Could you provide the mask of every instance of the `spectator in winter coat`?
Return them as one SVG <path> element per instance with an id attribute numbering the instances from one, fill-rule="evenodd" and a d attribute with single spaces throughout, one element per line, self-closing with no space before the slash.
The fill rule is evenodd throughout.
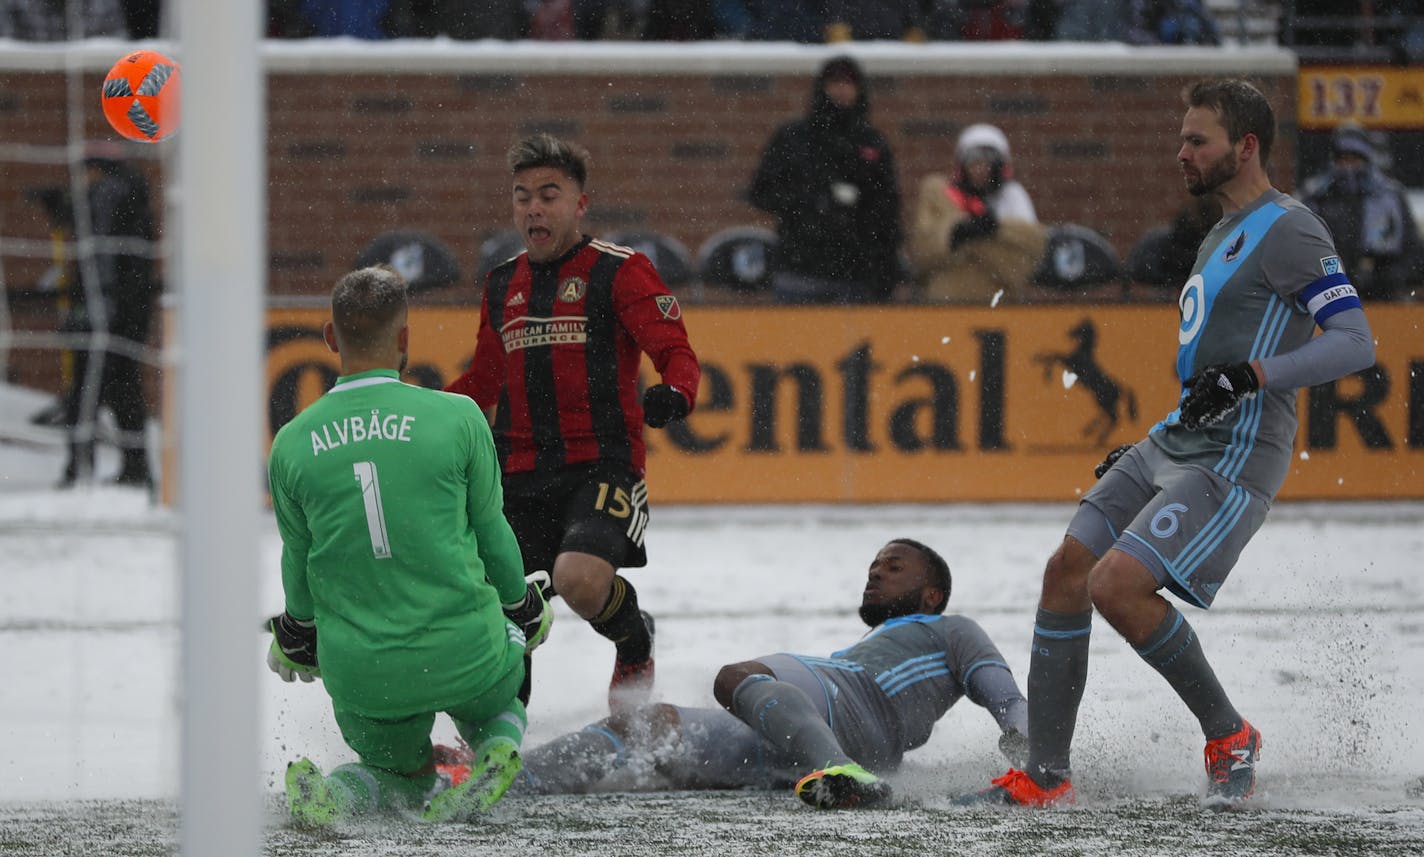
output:
<path id="1" fill-rule="evenodd" d="M 66 333 L 107 332 L 111 344 L 109 349 L 75 351 L 74 386 L 66 397 L 65 422 L 70 428 L 69 454 L 59 487 L 70 487 L 92 476 L 95 456 L 94 417 L 97 407 L 107 405 L 113 412 L 123 462 L 115 483 L 152 489 L 153 485 L 145 438 L 149 407 L 145 393 L 142 362 L 136 358 L 148 341 L 153 312 L 162 288 L 152 263 L 157 237 L 146 175 L 108 149 L 93 152 L 85 161 L 88 184 L 89 221 L 87 225 L 93 238 L 100 239 L 90 258 L 81 258 L 79 269 L 82 289 L 64 323 Z"/>
<path id="2" fill-rule="evenodd" d="M 1305 183 L 1303 201 L 1325 221 L 1332 234 L 1344 268 L 1364 299 L 1395 299 L 1408 295 L 1410 286 L 1419 280 L 1421 237 L 1401 184 L 1384 173 L 1376 162 L 1380 154 L 1363 127 L 1347 124 L 1338 128 L 1332 138 L 1333 167 Z"/>
<path id="3" fill-rule="evenodd" d="M 1008 142 L 1002 131 L 993 125 L 977 124 L 965 128 L 958 139 L 953 175 L 931 174 L 922 179 L 908 250 L 915 274 L 924 281 L 927 299 L 974 303 L 996 303 L 1001 299 L 1020 301 L 1027 296 L 1030 277 L 1043 255 L 1046 237 L 1027 191 L 1014 178 Z"/>
<path id="4" fill-rule="evenodd" d="M 780 245 L 773 261 L 772 290 L 778 300 L 790 303 L 861 303 L 887 300 L 899 280 L 900 198 L 892 156 L 886 140 L 869 122 L 864 72 L 852 58 L 842 56 L 828 60 L 816 78 L 809 115 L 779 127 L 767 145 L 750 187 L 750 203 L 775 217 Z"/>

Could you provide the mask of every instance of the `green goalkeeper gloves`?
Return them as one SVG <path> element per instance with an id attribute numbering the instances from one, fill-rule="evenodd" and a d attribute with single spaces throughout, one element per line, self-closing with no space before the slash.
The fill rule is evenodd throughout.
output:
<path id="1" fill-rule="evenodd" d="M 532 573 L 526 577 L 526 593 L 520 601 L 501 605 L 507 619 L 523 630 L 526 641 L 525 653 L 530 653 L 546 640 L 549 634 L 553 619 L 553 613 L 545 595 L 545 590 L 551 583 L 549 572 L 541 570 Z"/>
<path id="2" fill-rule="evenodd" d="M 273 637 L 266 659 L 269 669 L 287 683 L 298 679 L 308 683 L 321 676 L 317 658 L 317 629 L 313 620 L 299 620 L 284 612 L 268 621 Z"/>

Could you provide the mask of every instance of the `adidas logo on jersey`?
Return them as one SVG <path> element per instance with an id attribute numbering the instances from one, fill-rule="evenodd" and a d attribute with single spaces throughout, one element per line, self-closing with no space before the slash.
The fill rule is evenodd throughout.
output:
<path id="1" fill-rule="evenodd" d="M 525 304 L 526 300 L 525 294 L 522 292 L 517 292 L 506 301 L 506 306 L 517 306 Z"/>

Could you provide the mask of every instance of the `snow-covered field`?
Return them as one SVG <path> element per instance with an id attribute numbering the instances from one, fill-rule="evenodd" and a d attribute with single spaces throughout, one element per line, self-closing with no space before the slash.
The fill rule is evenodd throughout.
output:
<path id="1" fill-rule="evenodd" d="M 328 769 L 349 759 L 319 685 L 287 685 L 265 674 L 260 698 L 262 783 L 270 798 L 264 848 L 271 854 L 643 854 L 944 853 L 997 854 L 1424 854 L 1424 747 L 1417 738 L 1424 723 L 1424 504 L 1278 505 L 1210 613 L 1186 609 L 1236 704 L 1264 733 L 1259 795 L 1252 810 L 1223 817 L 1200 813 L 1194 797 L 1204 785 L 1199 730 L 1167 686 L 1101 620 L 1095 625 L 1090 678 L 1074 751 L 1081 807 L 1042 814 L 955 809 L 948 800 L 1002 772 L 989 716 L 967 702 L 948 713 L 931 740 L 892 778 L 903 805 L 883 812 L 816 813 L 784 793 L 630 794 L 506 799 L 484 826 L 435 828 L 392 822 L 315 835 L 289 828 L 279 810 L 280 772 L 295 755 L 308 755 Z M 0 449 L 0 854 L 169 854 L 177 848 L 179 599 L 174 516 L 138 491 L 92 487 L 63 492 L 50 489 L 62 461 L 57 449 L 16 429 Z M 974 616 L 988 629 L 1023 683 L 1039 573 L 1072 511 L 1065 505 L 928 506 L 657 507 L 655 497 L 647 569 L 630 572 L 645 607 L 658 616 L 658 697 L 679 703 L 712 705 L 711 680 L 720 664 L 778 650 L 828 654 L 864 631 L 854 613 L 868 560 L 886 539 L 907 535 L 937 546 L 955 570 L 951 610 Z M 613 649 L 560 605 L 552 639 L 537 653 L 529 745 L 601 717 Z M 264 611 L 281 609 L 277 535 L 266 519 L 258 576 Z M 10 392 L 2 410 L 22 416 L 37 403 Z M 254 631 L 251 656 L 258 663 L 265 641 Z"/>

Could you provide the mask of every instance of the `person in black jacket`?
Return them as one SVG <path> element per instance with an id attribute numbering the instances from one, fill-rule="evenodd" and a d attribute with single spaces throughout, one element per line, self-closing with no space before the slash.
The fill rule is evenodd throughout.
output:
<path id="1" fill-rule="evenodd" d="M 864 72 L 852 58 L 843 55 L 827 61 L 816 78 L 809 115 L 778 128 L 766 147 L 750 188 L 750 203 L 776 217 L 779 245 L 773 260 L 772 289 L 778 300 L 788 303 L 863 303 L 887 300 L 900 278 L 898 251 L 901 238 L 900 199 L 892 155 L 885 138 L 870 125 Z"/>
<path id="2" fill-rule="evenodd" d="M 1409 297 L 1419 283 L 1424 262 L 1424 245 L 1403 186 L 1384 172 L 1378 164 L 1381 153 L 1365 128 L 1348 122 L 1336 128 L 1331 139 L 1332 166 L 1325 172 L 1306 180 L 1300 199 L 1328 225 L 1343 265 L 1362 297 L 1368 300 L 1395 300 Z"/>
<path id="3" fill-rule="evenodd" d="M 106 154 L 86 158 L 90 228 L 97 242 L 91 260 L 82 260 L 79 268 L 83 290 L 83 302 L 69 332 L 107 331 L 110 341 L 108 349 L 76 352 L 75 387 L 67 399 L 67 421 L 71 428 L 70 452 L 59 486 L 69 487 L 92 472 L 94 459 L 93 412 L 99 406 L 108 405 L 114 414 L 123 461 L 115 483 L 148 488 L 153 487 L 144 434 L 148 416 L 141 362 L 135 357 L 146 346 L 154 307 L 162 285 L 152 269 L 156 235 L 146 176 L 134 166 Z M 101 364 L 91 371 L 88 364 L 91 359 Z M 97 380 L 97 390 L 89 388 Z"/>

